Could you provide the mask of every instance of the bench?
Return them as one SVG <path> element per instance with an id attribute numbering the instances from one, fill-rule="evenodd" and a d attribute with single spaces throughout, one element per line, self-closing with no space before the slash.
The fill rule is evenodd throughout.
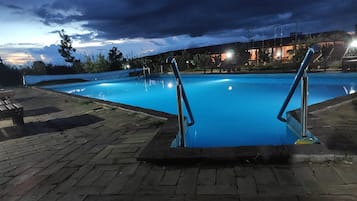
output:
<path id="1" fill-rule="evenodd" d="M 10 100 L 6 99 L 7 100 L 0 100 L 0 119 L 10 118 L 11 117 L 15 125 L 22 125 L 24 124 L 23 115 L 24 117 L 24 112 L 23 108 L 20 104 L 16 103 L 12 103 Z"/>

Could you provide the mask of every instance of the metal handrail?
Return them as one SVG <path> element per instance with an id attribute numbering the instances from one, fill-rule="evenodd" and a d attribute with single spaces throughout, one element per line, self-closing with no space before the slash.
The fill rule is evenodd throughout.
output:
<path id="1" fill-rule="evenodd" d="M 190 126 L 192 126 L 195 122 L 190 106 L 184 89 L 181 78 L 178 68 L 177 63 L 174 57 L 168 57 L 166 61 L 168 63 L 170 63 L 176 79 L 177 85 L 181 88 L 182 98 L 184 102 L 185 106 L 189 116 L 190 120 L 187 125 Z"/>
<path id="2" fill-rule="evenodd" d="M 283 118 L 282 116 L 295 91 L 302 77 L 306 71 L 308 67 L 309 62 L 313 54 L 319 51 L 320 49 L 321 48 L 317 45 L 312 45 L 308 50 L 305 56 L 295 77 L 293 83 L 290 88 L 289 92 L 279 112 L 277 116 L 278 119 L 283 122 L 287 122 L 287 119 Z"/>

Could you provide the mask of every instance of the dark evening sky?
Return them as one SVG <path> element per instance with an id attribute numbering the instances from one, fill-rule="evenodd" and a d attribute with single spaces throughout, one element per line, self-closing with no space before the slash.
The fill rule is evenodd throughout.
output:
<path id="1" fill-rule="evenodd" d="M 199 0 L 193 1 L 183 0 L 177 1 L 161 0 L 13 0 L 0 0 L 0 20 L 1 24 L 0 39 L 0 55 L 6 63 L 19 65 L 30 63 L 35 60 L 42 60 L 49 63 L 59 64 L 63 62 L 57 51 L 60 39 L 57 31 L 63 29 L 75 40 L 73 46 L 78 48 L 78 57 L 100 53 L 106 54 L 111 47 L 115 46 L 123 52 L 126 57 L 138 57 L 172 50 L 239 41 L 257 40 L 285 36 L 293 32 L 311 33 L 336 30 L 353 31 L 357 20 L 357 2 L 352 0 L 278 0 L 274 1 L 242 0 Z"/>

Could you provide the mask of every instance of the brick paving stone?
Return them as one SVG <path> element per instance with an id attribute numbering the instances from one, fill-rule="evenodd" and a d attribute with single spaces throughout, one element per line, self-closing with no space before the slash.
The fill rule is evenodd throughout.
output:
<path id="1" fill-rule="evenodd" d="M 47 184 L 58 184 L 66 180 L 67 179 L 79 169 L 77 168 L 70 168 L 64 167 L 66 168 L 63 168 L 58 171 L 50 176 L 46 181 Z"/>
<path id="2" fill-rule="evenodd" d="M 75 150 L 77 151 L 68 154 L 62 159 L 64 160 L 68 160 L 72 161 L 82 157 L 87 154 L 90 149 L 94 146 L 96 145 L 89 144 L 85 144 L 87 145 L 80 146 L 80 147 Z M 94 154 L 88 154 L 92 156 Z"/>
<path id="3" fill-rule="evenodd" d="M 93 165 L 84 165 L 86 166 L 81 166 L 78 171 L 77 171 L 71 176 L 74 178 L 80 179 L 84 176 L 88 174 L 88 172 L 89 172 L 94 168 L 96 167 Z"/>
<path id="4" fill-rule="evenodd" d="M 245 177 L 237 177 L 238 194 L 239 193 L 241 195 L 257 195 L 257 186 L 255 180 L 253 176 L 247 176 Z"/>
<path id="5" fill-rule="evenodd" d="M 56 157 L 60 158 L 64 157 L 78 149 L 81 146 L 77 144 L 73 142 L 74 143 L 69 144 L 66 148 L 60 150 L 54 155 L 59 155 Z"/>
<path id="6" fill-rule="evenodd" d="M 146 186 L 155 185 L 159 185 L 161 180 L 164 175 L 165 169 L 159 166 L 153 166 L 149 172 L 146 178 L 145 179 L 142 183 L 142 185 L 148 185 Z"/>
<path id="7" fill-rule="evenodd" d="M 347 185 L 325 185 L 323 186 L 324 192 L 325 194 L 336 195 L 352 195 L 356 197 L 357 200 L 357 184 L 349 184 Z"/>
<path id="8" fill-rule="evenodd" d="M 258 192 L 258 194 L 262 196 L 286 196 L 303 195 L 306 193 L 304 188 L 301 186 L 296 186 L 282 185 L 274 184 L 271 184 L 267 185 L 259 185 L 257 186 Z"/>
<path id="9" fill-rule="evenodd" d="M 135 195 L 133 199 L 133 201 L 185 201 L 185 197 L 184 196 L 170 195 Z"/>
<path id="10" fill-rule="evenodd" d="M 50 166 L 52 164 L 56 162 L 61 160 L 65 155 L 66 154 L 59 153 L 62 151 L 60 151 L 56 153 L 51 156 L 51 157 L 43 159 L 42 161 L 34 165 L 34 167 L 41 167 L 45 168 Z M 72 148 L 70 147 L 66 147 L 69 148 L 70 150 L 73 149 L 77 148 L 78 147 L 76 146 Z"/>
<path id="11" fill-rule="evenodd" d="M 198 178 L 198 184 L 201 185 L 214 185 L 216 182 L 216 169 L 210 168 L 209 169 L 205 168 L 200 168 Z"/>
<path id="12" fill-rule="evenodd" d="M 106 185 L 102 193 L 105 194 L 119 194 L 122 189 L 128 181 L 129 179 L 129 177 L 124 175 L 117 174 L 116 176 L 113 176 L 108 184 L 109 185 Z"/>
<path id="13" fill-rule="evenodd" d="M 122 142 L 122 143 L 127 144 L 138 144 L 145 143 L 152 138 L 148 137 L 129 137 L 131 138 L 124 139 Z"/>
<path id="14" fill-rule="evenodd" d="M 131 194 L 137 191 L 140 185 L 147 175 L 151 167 L 148 165 L 144 164 L 140 164 L 136 169 L 136 170 L 130 178 L 125 184 L 120 191 L 120 193 L 127 194 Z"/>
<path id="15" fill-rule="evenodd" d="M 57 201 L 62 197 L 65 195 L 63 194 L 54 193 L 50 193 L 45 195 L 38 201 Z"/>
<path id="16" fill-rule="evenodd" d="M 237 194 L 237 187 L 232 185 L 198 185 L 197 188 L 197 194 L 216 195 L 233 195 Z"/>
<path id="17" fill-rule="evenodd" d="M 123 159 L 135 158 L 135 153 L 129 152 L 112 152 L 105 158 L 112 159 L 117 159 L 119 162 L 122 158 Z"/>
<path id="18" fill-rule="evenodd" d="M 9 174 L 9 172 L 14 172 L 17 167 L 15 166 L 7 166 L 9 167 L 1 168 L 0 173 L 0 175 L 12 176 L 16 176 L 18 174 Z"/>
<path id="19" fill-rule="evenodd" d="M 122 167 L 117 165 L 118 164 L 113 164 L 109 165 L 96 165 L 96 168 L 98 168 L 102 170 L 103 171 L 120 171 L 118 170 L 122 169 Z"/>
<path id="20" fill-rule="evenodd" d="M 42 170 L 42 168 L 31 168 L 27 170 L 21 174 L 13 178 L 8 184 L 13 185 L 17 185 L 22 183 L 31 178 L 36 174 Z"/>
<path id="21" fill-rule="evenodd" d="M 317 195 L 313 196 L 299 196 L 299 201 L 355 201 L 357 197 L 345 195 L 338 196 L 334 195 L 322 195 L 316 196 Z"/>
<path id="22" fill-rule="evenodd" d="M 69 191 L 78 181 L 78 179 L 74 178 L 70 177 L 72 178 L 69 178 L 60 183 L 54 190 L 56 193 L 65 193 Z"/>
<path id="23" fill-rule="evenodd" d="M 176 185 L 178 181 L 180 174 L 181 170 L 180 169 L 176 169 L 166 168 L 164 175 L 161 180 L 160 183 L 160 185 Z"/>
<path id="24" fill-rule="evenodd" d="M 121 192 L 124 187 L 126 187 L 126 185 L 130 185 L 130 182 L 132 179 L 132 182 L 138 182 L 134 174 L 135 174 L 137 168 L 138 168 L 136 164 L 134 165 L 129 165 L 124 167 L 112 178 L 110 178 L 110 182 L 105 187 L 103 191 L 104 194 L 117 194 Z M 139 185 L 139 183 L 136 183 L 132 185 Z M 140 168 L 139 171 L 141 170 Z M 128 183 L 129 181 L 129 184 L 126 183 Z"/>
<path id="25" fill-rule="evenodd" d="M 196 188 L 197 180 L 199 169 L 197 168 L 185 168 L 181 171 L 181 175 L 178 182 L 176 192 L 178 194 L 193 194 L 196 192 Z"/>
<path id="26" fill-rule="evenodd" d="M 357 184 L 357 170 L 355 169 L 351 166 L 334 166 L 335 171 L 338 173 L 338 174 L 343 180 L 345 184 Z"/>
<path id="27" fill-rule="evenodd" d="M 300 201 L 297 196 L 241 196 L 240 199 L 240 201 Z"/>
<path id="28" fill-rule="evenodd" d="M 99 159 L 93 160 L 93 159 L 88 162 L 88 164 L 93 165 L 101 165 L 99 166 L 106 165 L 104 166 L 108 165 L 111 165 L 116 164 L 116 160 L 112 158 L 107 158 L 103 159 Z"/>
<path id="29" fill-rule="evenodd" d="M 305 192 L 313 193 L 314 194 L 319 193 L 322 191 L 320 183 L 319 184 L 312 170 L 309 166 L 300 166 L 298 167 L 294 167 L 292 168 L 294 173 L 296 176 L 296 178 L 304 188 Z"/>
<path id="30" fill-rule="evenodd" d="M 11 167 L 12 166 L 15 168 L 11 170 L 11 171 L 7 173 L 7 176 L 17 176 L 24 172 L 33 167 L 35 163 L 33 162 L 34 163 L 30 162 L 32 163 L 28 163 L 20 165 L 21 164 L 17 165 L 11 163 Z"/>
<path id="31" fill-rule="evenodd" d="M 84 201 L 86 197 L 85 195 L 71 194 L 67 194 L 65 195 L 56 201 Z"/>
<path id="32" fill-rule="evenodd" d="M 89 186 L 103 174 L 103 171 L 97 168 L 95 168 L 93 169 L 81 178 L 79 182 L 75 185 L 82 186 Z"/>
<path id="33" fill-rule="evenodd" d="M 12 196 L 9 195 L 7 196 L 5 196 L 1 197 L 1 200 L 4 201 L 16 201 L 20 199 L 22 197 L 20 196 L 16 196 L 10 195 Z"/>
<path id="34" fill-rule="evenodd" d="M 233 168 L 218 168 L 217 171 L 217 182 L 215 182 L 219 185 L 232 185 L 236 186 L 236 180 L 234 170 Z"/>
<path id="35" fill-rule="evenodd" d="M 21 198 L 19 201 L 37 201 L 39 200 L 45 195 L 53 189 L 55 188 L 55 185 L 41 185 L 37 187 L 36 187 L 27 193 L 23 196 Z"/>
<path id="36" fill-rule="evenodd" d="M 257 184 L 277 184 L 277 179 L 276 179 L 274 174 L 271 168 L 269 167 L 256 167 L 258 168 L 254 168 L 254 174 L 255 180 Z"/>
<path id="37" fill-rule="evenodd" d="M 75 186 L 69 189 L 65 192 L 62 193 L 66 194 L 70 194 L 87 195 L 98 195 L 102 193 L 104 189 L 104 187 L 98 186 Z"/>
<path id="38" fill-rule="evenodd" d="M 313 165 L 312 167 L 314 174 L 316 177 L 318 182 L 330 185 L 335 184 L 343 184 L 343 182 L 342 178 L 338 176 L 337 172 L 335 171 L 333 167 L 329 166 L 325 166 Z"/>
<path id="39" fill-rule="evenodd" d="M 89 150 L 88 153 L 91 154 L 96 154 L 103 150 L 106 146 L 107 145 L 101 144 L 100 145 L 96 145 Z"/>
<path id="40" fill-rule="evenodd" d="M 145 186 L 140 186 L 140 187 L 136 193 L 137 194 L 143 194 L 147 195 L 149 194 L 154 195 L 158 194 L 163 195 L 174 195 L 176 190 L 176 186 L 169 186 L 153 185 L 147 186 L 149 185 L 143 185 Z"/>
<path id="41" fill-rule="evenodd" d="M 92 183 L 93 186 L 102 186 L 104 187 L 108 185 L 118 173 L 118 171 L 103 171 L 103 173 L 97 180 Z"/>
<path id="42" fill-rule="evenodd" d="M 289 168 L 275 167 L 273 170 L 277 178 L 280 185 L 299 185 L 299 180 L 298 182 L 295 176 L 293 171 Z"/>
<path id="43" fill-rule="evenodd" d="M 117 146 L 111 151 L 114 153 L 118 153 L 116 152 L 123 153 L 136 153 L 140 148 L 139 146 L 135 146 L 121 147 L 117 147 Z"/>
<path id="44" fill-rule="evenodd" d="M 106 158 L 106 156 L 108 156 L 112 150 L 113 149 L 109 146 L 106 147 L 101 151 L 92 159 L 94 162 L 98 160 Z"/>
<path id="45" fill-rule="evenodd" d="M 10 190 L 9 189 L 8 195 L 22 195 L 26 192 L 30 190 L 36 186 L 44 180 L 48 176 L 34 176 L 30 178 L 29 178 L 25 181 L 17 185 Z"/>
<path id="46" fill-rule="evenodd" d="M 0 185 L 2 185 L 6 183 L 12 179 L 14 178 L 12 177 L 0 176 Z"/>
<path id="47" fill-rule="evenodd" d="M 126 165 L 129 164 L 136 164 L 137 162 L 136 158 L 130 157 L 132 158 L 115 158 L 114 160 L 116 164 Z"/>
<path id="48" fill-rule="evenodd" d="M 76 159 L 69 163 L 67 166 L 71 167 L 75 167 L 87 164 L 95 155 L 96 154 L 87 153 L 85 154 L 84 154 L 80 156 Z"/>
<path id="49" fill-rule="evenodd" d="M 45 169 L 43 169 L 40 173 L 39 171 L 39 175 L 51 175 L 58 171 L 65 166 L 68 162 L 66 161 L 62 162 L 57 162 L 53 164 Z"/>
<path id="50" fill-rule="evenodd" d="M 194 195 L 192 196 L 186 196 L 186 197 L 185 201 L 238 201 L 240 200 L 238 195 Z"/>
<path id="51" fill-rule="evenodd" d="M 129 195 L 130 196 L 126 195 L 87 195 L 84 201 L 131 201 L 133 200 L 133 196 Z"/>

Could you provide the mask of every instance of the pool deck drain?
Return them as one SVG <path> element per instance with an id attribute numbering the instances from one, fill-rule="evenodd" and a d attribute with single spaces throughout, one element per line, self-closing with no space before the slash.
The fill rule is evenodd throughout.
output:
<path id="1" fill-rule="evenodd" d="M 166 119 L 154 117 L 160 114 L 147 111 L 134 112 L 127 109 L 135 109 L 120 105 L 70 96 L 38 89 L 20 88 L 16 90 L 15 101 L 21 103 L 25 110 L 25 127 L 13 127 L 11 120 L 0 120 L 0 200 L 82 200 L 86 201 L 105 200 L 258 200 L 357 200 L 357 167 L 356 162 L 357 148 L 357 94 L 339 98 L 320 105 L 313 106 L 310 111 L 309 130 L 321 140 L 321 144 L 313 145 L 270 147 L 249 147 L 237 149 L 232 148 L 203 150 L 182 153 L 180 149 L 172 149 L 174 156 L 162 150 L 161 154 L 169 160 L 154 160 L 161 163 L 150 163 L 136 159 L 144 159 L 143 154 L 147 152 L 151 143 L 170 151 L 164 143 L 167 138 L 155 142 L 155 138 L 165 138 L 164 133 L 176 132 L 175 117 L 163 113 Z M 298 115 L 296 111 L 291 115 Z M 151 155 L 161 153 L 157 151 Z"/>

